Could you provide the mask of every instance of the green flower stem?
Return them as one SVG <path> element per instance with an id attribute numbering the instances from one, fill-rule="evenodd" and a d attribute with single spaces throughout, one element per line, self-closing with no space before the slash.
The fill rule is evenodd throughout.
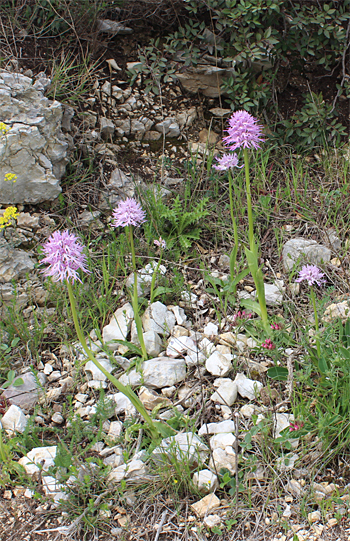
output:
<path id="1" fill-rule="evenodd" d="M 229 182 L 229 192 L 230 210 L 232 225 L 233 223 L 234 241 L 235 245 L 232 251 L 230 261 L 230 268 L 231 280 L 235 279 L 233 275 L 234 274 L 236 265 L 238 249 L 238 245 L 239 241 L 237 223 L 234 216 L 233 195 L 233 180 L 232 175 L 230 170 L 228 174 Z"/>
<path id="2" fill-rule="evenodd" d="M 138 295 L 137 288 L 137 282 L 136 261 L 134 244 L 133 237 L 133 230 L 131 225 L 127 227 L 129 234 L 129 239 L 132 256 L 132 264 L 134 275 L 134 289 L 132 297 L 132 305 L 134 313 L 134 318 L 136 326 L 138 338 L 141 346 L 142 356 L 142 360 L 146 360 L 148 358 L 143 336 L 143 331 L 141 319 L 139 313 Z"/>
<path id="3" fill-rule="evenodd" d="M 311 285 L 310 292 L 311 298 L 313 306 L 315 319 L 315 324 L 316 336 L 315 336 L 317 352 L 319 359 L 321 356 L 321 350 L 319 338 L 319 324 L 317 310 L 316 303 L 316 299 L 313 287 Z"/>
<path id="4" fill-rule="evenodd" d="M 257 247 L 255 243 L 254 236 L 254 229 L 252 208 L 251 195 L 250 181 L 249 166 L 249 159 L 248 152 L 247 148 L 244 148 L 244 154 L 245 174 L 246 186 L 247 208 L 248 215 L 249 233 L 249 239 L 250 249 L 253 253 L 257 255 Z"/>
<path id="5" fill-rule="evenodd" d="M 245 171 L 246 189 L 248 220 L 249 229 L 248 233 L 250 249 L 250 254 L 246 252 L 248 259 L 248 265 L 256 287 L 257 295 L 260 308 L 262 322 L 266 332 L 270 335 L 271 331 L 268 322 L 268 318 L 265 295 L 263 275 L 258 262 L 258 249 L 254 235 L 254 228 L 251 197 L 251 195 L 249 165 L 249 157 L 247 148 L 244 148 L 244 157 Z"/>
<path id="6" fill-rule="evenodd" d="M 151 285 L 150 296 L 150 303 L 153 303 L 154 298 L 154 290 L 156 279 L 156 277 L 158 273 L 162 259 L 163 251 L 161 247 L 160 248 L 160 254 L 158 262 L 155 270 L 153 270 Z"/>
<path id="7" fill-rule="evenodd" d="M 158 439 L 159 433 L 151 418 L 147 412 L 143 404 L 129 386 L 125 386 L 104 368 L 97 360 L 88 346 L 83 333 L 80 327 L 77 312 L 76 303 L 71 283 L 67 280 L 68 292 L 74 323 L 78 338 L 87 356 L 95 365 L 109 380 L 114 386 L 128 398 L 147 423 L 152 436 L 154 438 Z"/>

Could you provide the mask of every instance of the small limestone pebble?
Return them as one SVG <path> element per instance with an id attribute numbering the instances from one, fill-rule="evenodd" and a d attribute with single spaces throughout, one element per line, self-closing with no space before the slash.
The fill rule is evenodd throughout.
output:
<path id="1" fill-rule="evenodd" d="M 216 336 L 218 333 L 218 326 L 215 324 L 211 322 L 210 322 L 204 327 L 203 331 L 204 335 L 209 336 Z"/>
<path id="2" fill-rule="evenodd" d="M 219 485 L 217 476 L 209 470 L 208 469 L 193 473 L 193 482 L 194 484 L 200 492 L 205 493 L 212 492 L 217 489 Z"/>
<path id="3" fill-rule="evenodd" d="M 222 520 L 220 516 L 215 514 L 216 515 L 208 515 L 208 516 L 204 518 L 203 522 L 208 528 L 212 528 L 221 524 Z"/>
<path id="4" fill-rule="evenodd" d="M 191 509 L 201 518 L 220 506 L 220 501 L 218 497 L 214 494 L 209 494 L 194 504 L 191 505 Z"/>
<path id="5" fill-rule="evenodd" d="M 52 422 L 53 422 L 57 424 L 62 424 L 64 420 L 63 416 L 59 413 L 56 412 L 51 418 Z"/>
<path id="6" fill-rule="evenodd" d="M 11 405 L 10 407 L 4 415 L 1 420 L 2 426 L 6 431 L 8 435 L 13 436 L 17 432 L 23 433 L 26 427 L 28 420 L 22 411 L 19 407 L 15 405 Z"/>
<path id="7" fill-rule="evenodd" d="M 223 377 L 226 376 L 232 367 L 231 361 L 227 359 L 227 357 L 222 354 L 218 351 L 214 351 L 207 360 L 205 365 L 208 372 L 215 376 L 219 376 Z"/>
<path id="8" fill-rule="evenodd" d="M 321 515 L 320 511 L 315 511 L 308 514 L 308 519 L 310 523 L 319 522 L 321 519 Z"/>

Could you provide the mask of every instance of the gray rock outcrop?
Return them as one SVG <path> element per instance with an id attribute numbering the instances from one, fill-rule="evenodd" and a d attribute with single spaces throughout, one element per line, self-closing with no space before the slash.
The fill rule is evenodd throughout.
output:
<path id="1" fill-rule="evenodd" d="M 42 77 L 35 80 L 18 73 L 10 73 L 6 71 L 0 71 L 0 120 L 8 126 L 9 130 L 0 136 L 0 204 L 37 203 L 53 199 L 58 196 L 61 191 L 59 182 L 65 171 L 68 145 L 61 130 L 61 124 L 63 112 L 62 105 L 57 101 L 52 101 L 45 97 L 43 93 L 51 81 Z M 4 176 L 9 173 L 14 173 L 17 177 L 16 182 L 5 181 Z"/>

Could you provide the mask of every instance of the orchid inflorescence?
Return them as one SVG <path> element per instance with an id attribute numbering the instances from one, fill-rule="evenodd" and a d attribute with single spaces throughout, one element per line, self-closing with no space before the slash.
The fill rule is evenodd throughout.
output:
<path id="1" fill-rule="evenodd" d="M 307 282 L 309 286 L 316 284 L 320 287 L 325 284 L 324 273 L 322 273 L 318 267 L 314 265 L 304 265 L 299 273 L 299 277 L 295 281 L 299 283 L 305 281 Z"/>
<path id="2" fill-rule="evenodd" d="M 113 215 L 114 222 L 111 223 L 112 227 L 122 227 L 133 226 L 137 227 L 146 221 L 145 213 L 139 203 L 135 199 L 131 198 L 127 198 L 125 201 L 121 201 L 117 207 L 113 211 Z"/>
<path id="3" fill-rule="evenodd" d="M 79 241 L 78 237 L 66 230 L 62 232 L 58 231 L 54 232 L 43 246 L 45 256 L 42 262 L 50 265 L 42 272 L 47 276 L 51 276 L 55 282 L 65 280 L 74 282 L 76 280 L 81 281 L 78 272 L 79 269 L 86 273 L 90 272 L 86 267 L 86 255 L 83 253 L 84 247 Z"/>

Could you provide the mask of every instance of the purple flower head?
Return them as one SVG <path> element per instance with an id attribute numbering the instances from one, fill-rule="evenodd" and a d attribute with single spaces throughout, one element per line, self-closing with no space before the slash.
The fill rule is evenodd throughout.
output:
<path id="1" fill-rule="evenodd" d="M 137 227 L 146 221 L 146 215 L 141 206 L 135 199 L 131 198 L 127 198 L 125 201 L 121 201 L 118 206 L 114 209 L 113 213 L 114 223 L 111 223 L 112 227 L 125 227 L 131 225 Z"/>
<path id="2" fill-rule="evenodd" d="M 222 139 L 232 152 L 233 151 L 241 147 L 250 149 L 251 148 L 260 148 L 260 143 L 264 141 L 262 134 L 263 126 L 259 124 L 257 119 L 244 110 L 241 110 L 234 113 L 229 120 L 229 128 L 226 130 L 229 135 Z"/>
<path id="3" fill-rule="evenodd" d="M 236 153 L 226 153 L 219 158 L 215 158 L 217 159 L 217 163 L 213 165 L 214 169 L 222 171 L 228 170 L 234 167 L 240 168 L 244 166 L 238 166 L 238 158 Z"/>
<path id="4" fill-rule="evenodd" d="M 160 236 L 158 240 L 156 239 L 154 240 L 154 244 L 159 247 L 163 249 L 167 248 L 166 247 L 166 241 L 161 237 Z"/>
<path id="5" fill-rule="evenodd" d="M 86 268 L 86 256 L 83 252 L 84 246 L 78 242 L 78 237 L 66 230 L 62 232 L 58 231 L 54 232 L 43 246 L 45 256 L 42 261 L 50 266 L 41 272 L 47 276 L 52 276 L 54 281 L 59 281 L 70 280 L 73 282 L 76 280 L 81 281 L 77 271 L 80 269 L 87 273 L 91 272 Z"/>
<path id="6" fill-rule="evenodd" d="M 313 265 L 304 265 L 299 273 L 299 277 L 294 281 L 298 282 L 307 281 L 310 287 L 311 286 L 316 283 L 318 286 L 322 286 L 325 282 L 323 278 L 324 275 L 317 266 Z"/>

